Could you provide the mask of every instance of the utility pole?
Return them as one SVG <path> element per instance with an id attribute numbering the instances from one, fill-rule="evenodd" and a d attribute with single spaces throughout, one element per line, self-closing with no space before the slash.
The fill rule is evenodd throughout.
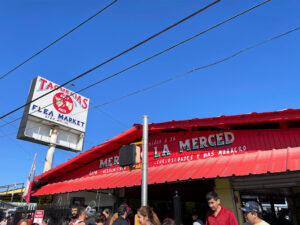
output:
<path id="1" fill-rule="evenodd" d="M 143 117 L 143 143 L 142 162 L 142 177 L 141 196 L 141 205 L 143 206 L 147 206 L 148 202 L 148 116 L 146 115 L 144 116 Z"/>

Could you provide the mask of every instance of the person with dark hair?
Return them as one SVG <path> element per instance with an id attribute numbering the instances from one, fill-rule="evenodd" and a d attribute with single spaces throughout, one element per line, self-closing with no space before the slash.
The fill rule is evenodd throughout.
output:
<path id="1" fill-rule="evenodd" d="M 96 214 L 95 220 L 96 224 L 97 225 L 105 225 L 106 223 L 106 215 L 105 217 L 104 213 L 100 213 Z"/>
<path id="2" fill-rule="evenodd" d="M 48 225 L 50 221 L 50 219 L 48 218 L 44 218 L 42 221 L 42 225 Z"/>
<path id="3" fill-rule="evenodd" d="M 77 221 L 78 217 L 78 206 L 74 205 L 71 207 L 70 225 L 76 224 L 74 223 Z"/>
<path id="4" fill-rule="evenodd" d="M 86 208 L 80 208 L 79 211 L 78 218 L 76 222 L 73 224 L 85 225 L 85 222 L 84 221 L 86 220 L 87 216 L 85 209 Z"/>
<path id="5" fill-rule="evenodd" d="M 28 221 L 29 219 L 30 224 L 31 223 L 32 225 L 33 221 L 31 214 L 28 214 L 26 217 Z"/>
<path id="6" fill-rule="evenodd" d="M 7 225 L 14 225 L 15 224 L 14 221 L 14 214 L 12 214 L 8 216 L 7 219 Z M 27 219 L 26 221 L 28 222 Z"/>
<path id="7" fill-rule="evenodd" d="M 174 220 L 170 218 L 166 218 L 165 220 L 164 218 L 162 225 L 176 225 L 175 220 Z"/>
<path id="8" fill-rule="evenodd" d="M 138 222 L 142 225 L 161 225 L 161 224 L 156 214 L 150 206 L 142 206 L 138 211 L 137 216 L 138 214 Z"/>
<path id="9" fill-rule="evenodd" d="M 57 224 L 55 220 L 54 221 L 53 217 L 45 217 L 42 222 L 42 225 L 56 225 Z"/>
<path id="10" fill-rule="evenodd" d="M 212 191 L 213 192 L 209 192 L 206 196 L 206 200 L 208 201 L 208 206 L 210 207 L 211 211 L 208 212 L 207 216 L 206 225 L 216 225 L 214 224 L 223 225 L 238 225 L 237 220 L 233 212 L 230 210 L 221 205 L 221 201 L 217 193 Z"/>
<path id="11" fill-rule="evenodd" d="M 244 207 L 240 208 L 243 212 L 244 214 L 244 216 L 247 222 L 253 225 L 271 225 L 263 220 L 262 219 L 262 212 L 261 208 L 257 202 L 252 201 L 248 201 L 245 205 Z"/>
<path id="12" fill-rule="evenodd" d="M 117 211 L 118 215 L 118 218 L 111 224 L 114 225 L 129 225 L 128 221 L 126 220 L 128 213 L 129 209 L 130 209 L 127 204 L 121 204 L 118 209 Z"/>
<path id="13" fill-rule="evenodd" d="M 199 218 L 198 214 L 196 210 L 193 210 L 192 214 L 193 224 L 194 225 L 204 225 L 203 221 L 200 219 Z"/>
<path id="14" fill-rule="evenodd" d="M 103 211 L 104 216 L 106 217 L 106 221 L 105 225 L 109 225 L 110 223 L 110 221 L 112 217 L 112 212 L 109 208 L 105 208 Z"/>

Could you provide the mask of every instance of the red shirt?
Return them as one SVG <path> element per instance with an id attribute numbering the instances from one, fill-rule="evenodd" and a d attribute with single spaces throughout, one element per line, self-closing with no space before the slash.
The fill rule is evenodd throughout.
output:
<path id="1" fill-rule="evenodd" d="M 230 210 L 222 206 L 221 205 L 221 209 L 217 215 L 218 216 L 214 216 L 214 212 L 213 211 L 209 211 L 209 212 L 207 215 L 206 225 L 238 225 L 237 220 L 233 212 Z"/>

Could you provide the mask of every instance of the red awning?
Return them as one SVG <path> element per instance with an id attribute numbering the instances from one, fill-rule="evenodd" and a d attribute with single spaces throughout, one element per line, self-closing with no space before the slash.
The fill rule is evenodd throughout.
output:
<path id="1" fill-rule="evenodd" d="M 154 133 L 165 132 L 188 131 L 197 128 L 201 128 L 201 130 L 220 129 L 234 130 L 235 129 L 247 129 L 254 124 L 262 124 L 277 123 L 284 127 L 286 123 L 300 122 L 300 109 L 287 109 L 285 110 L 272 112 L 256 113 L 255 112 L 247 114 L 230 116 L 222 116 L 210 118 L 196 119 L 177 121 L 172 121 L 160 123 L 155 123 L 149 124 L 149 135 Z M 88 150 L 52 169 L 36 177 L 35 180 L 38 180 L 42 182 L 52 182 L 65 174 L 69 173 L 94 161 L 94 160 L 120 148 L 120 147 L 142 139 L 142 124 L 135 124 L 132 128 L 103 143 Z M 263 129 L 265 125 L 261 125 Z"/>
<path id="2" fill-rule="evenodd" d="M 148 184 L 153 184 L 173 182 L 195 179 L 240 176 L 264 174 L 269 173 L 277 173 L 300 170 L 300 147 L 295 148 L 277 149 L 265 151 L 249 152 L 242 154 L 203 159 L 181 163 L 157 166 L 148 169 Z M 54 194 L 87 190 L 91 190 L 116 188 L 137 186 L 141 185 L 141 170 L 134 170 L 130 172 L 126 171 L 113 173 L 83 178 L 48 184 L 42 187 L 32 195 L 36 196 Z"/>

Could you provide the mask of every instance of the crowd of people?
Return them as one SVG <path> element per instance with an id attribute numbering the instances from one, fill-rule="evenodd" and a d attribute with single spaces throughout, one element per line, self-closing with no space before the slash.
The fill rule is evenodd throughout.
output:
<path id="1" fill-rule="evenodd" d="M 138 209 L 136 214 L 134 215 L 130 207 L 125 202 L 118 207 L 118 211 L 113 214 L 110 208 L 107 208 L 97 213 L 96 210 L 89 206 L 85 208 L 83 207 L 73 206 L 71 209 L 71 216 L 62 218 L 58 221 L 50 217 L 47 217 L 43 219 L 42 225 L 120 225 L 134 225 L 137 223 L 140 225 L 176 225 L 174 218 L 165 218 L 161 223 L 157 215 L 150 206 L 143 206 Z M 200 219 L 196 211 L 194 211 L 192 215 L 193 221 L 193 225 L 238 225 L 236 217 L 232 211 L 221 205 L 221 200 L 216 192 L 211 192 L 206 195 L 206 199 L 210 210 L 207 215 L 205 222 Z M 240 209 L 243 213 L 246 221 L 244 225 L 270 225 L 262 219 L 262 212 L 261 208 L 257 202 L 249 201 Z M 18 220 L 17 225 L 35 225 L 30 218 Z M 16 225 L 4 218 L 0 223 L 0 225 Z"/>
<path id="2" fill-rule="evenodd" d="M 89 207 L 85 208 L 73 206 L 71 210 L 71 217 L 62 219 L 60 222 L 51 221 L 51 218 L 45 219 L 43 221 L 43 225 L 77 225 L 75 224 L 82 225 L 131 225 L 132 223 L 128 216 L 132 214 L 131 208 L 125 203 L 120 205 L 116 213 L 113 214 L 109 208 L 104 209 L 102 212 L 97 212 L 93 209 Z M 161 225 L 161 224 L 156 214 L 151 207 L 147 206 L 143 206 L 138 210 L 137 215 L 137 221 L 142 225 Z M 22 224 L 21 223 L 17 225 L 27 225 L 26 223 Z M 168 224 L 170 225 L 176 225 L 175 224 Z"/>

